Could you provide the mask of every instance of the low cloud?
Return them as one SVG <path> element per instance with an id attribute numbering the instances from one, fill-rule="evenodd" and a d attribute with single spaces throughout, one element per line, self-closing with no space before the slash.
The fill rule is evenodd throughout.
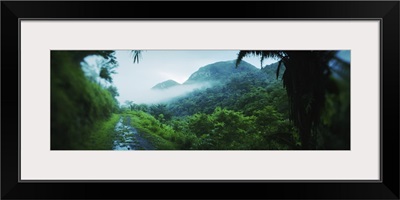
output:
<path id="1" fill-rule="evenodd" d="M 167 89 L 144 89 L 139 91 L 141 92 L 134 93 L 130 93 L 128 96 L 129 99 L 119 99 L 120 103 L 122 103 L 128 100 L 133 102 L 137 104 L 151 104 L 164 103 L 172 99 L 173 98 L 186 95 L 191 92 L 198 89 L 204 89 L 208 88 L 212 86 L 212 84 L 208 82 L 204 83 L 201 83 L 182 85 L 175 86 Z M 135 91 L 138 91 L 138 88 L 136 88 Z"/>

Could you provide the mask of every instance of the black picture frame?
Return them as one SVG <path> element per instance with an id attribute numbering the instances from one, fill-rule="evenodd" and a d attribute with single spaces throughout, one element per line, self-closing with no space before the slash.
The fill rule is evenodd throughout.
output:
<path id="1" fill-rule="evenodd" d="M 230 2 L 224 1 L 217 2 L 205 1 L 201 2 L 177 1 L 172 2 L 162 1 L 115 1 L 69 1 L 1 1 L 1 8 L 1 102 L 2 106 L 1 141 L 1 199 L 82 199 L 86 198 L 95 199 L 197 199 L 201 198 L 248 199 L 252 198 L 265 199 L 399 199 L 399 65 L 399 1 L 286 1 L 254 1 L 250 2 L 234 1 Z M 58 182 L 19 182 L 19 141 L 18 134 L 21 128 L 19 122 L 21 109 L 20 105 L 19 40 L 19 23 L 21 18 L 26 19 L 170 19 L 201 19 L 205 20 L 222 19 L 333 19 L 341 20 L 356 19 L 381 19 L 381 60 L 381 136 L 382 153 L 381 160 L 382 180 L 378 182 L 359 181 L 355 182 L 278 182 L 231 182 L 227 181 L 215 182 L 207 181 L 165 182 L 105 182 L 99 183 L 95 181 L 85 182 L 70 181 Z M 170 192 L 160 192 L 166 190 Z"/>

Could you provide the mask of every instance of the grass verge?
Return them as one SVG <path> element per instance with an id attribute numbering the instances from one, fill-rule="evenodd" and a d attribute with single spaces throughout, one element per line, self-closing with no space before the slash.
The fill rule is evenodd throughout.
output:
<path id="1" fill-rule="evenodd" d="M 108 120 L 104 121 L 97 122 L 94 124 L 94 128 L 91 134 L 90 135 L 89 140 L 86 145 L 87 150 L 111 150 L 113 146 L 113 142 L 116 135 L 115 132 L 115 127 L 120 118 L 120 115 L 116 114 L 112 114 L 112 115 Z"/>

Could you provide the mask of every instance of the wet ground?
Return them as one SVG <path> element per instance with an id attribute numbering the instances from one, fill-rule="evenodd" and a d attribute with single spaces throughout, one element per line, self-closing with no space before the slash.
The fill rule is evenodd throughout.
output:
<path id="1" fill-rule="evenodd" d="M 131 120 L 130 117 L 121 117 L 115 128 L 117 135 L 116 140 L 115 138 L 114 143 L 113 150 L 153 150 L 155 149 L 153 145 L 142 136 L 142 134 L 137 131 L 137 129 L 131 126 L 130 123 Z"/>

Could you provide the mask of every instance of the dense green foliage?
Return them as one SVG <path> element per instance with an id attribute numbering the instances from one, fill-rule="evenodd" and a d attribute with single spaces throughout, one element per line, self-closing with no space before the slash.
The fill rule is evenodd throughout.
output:
<path id="1" fill-rule="evenodd" d="M 201 114 L 195 114 L 189 118 L 189 130 L 195 133 L 198 137 L 198 139 L 194 145 L 194 149 L 221 150 L 241 150 L 274 149 L 276 150 L 293 148 L 295 144 L 295 138 L 291 138 L 290 139 L 291 143 L 283 143 L 275 136 L 284 137 L 287 135 L 291 137 L 294 130 L 290 128 L 290 124 L 280 115 L 276 111 L 273 107 L 265 107 L 266 112 L 255 113 L 257 116 L 246 116 L 241 112 L 221 108 L 217 107 L 211 115 Z M 288 129 L 284 131 L 284 127 L 288 127 Z M 267 123 L 269 128 L 265 128 Z"/>
<path id="2" fill-rule="evenodd" d="M 224 150 L 291 149 L 299 148 L 300 141 L 296 130 L 288 120 L 288 103 L 285 91 L 278 81 L 268 79 L 264 72 L 258 71 L 258 73 L 242 73 L 223 83 L 207 89 L 195 91 L 185 96 L 174 99 L 167 103 L 147 106 L 134 104 L 133 102 L 127 102 L 131 111 L 142 116 L 134 125 L 145 132 L 157 135 L 170 142 L 176 144 L 175 148 L 181 149 L 206 150 Z M 154 116 L 150 118 L 145 114 Z M 154 129 L 149 131 L 150 127 Z"/>
<path id="3" fill-rule="evenodd" d="M 285 100 L 284 90 L 279 87 L 279 83 L 275 82 L 270 82 L 262 72 L 258 74 L 244 74 L 240 77 L 234 78 L 224 84 L 217 85 L 211 88 L 195 91 L 185 97 L 172 100 L 168 105 L 171 112 L 178 116 L 192 115 L 198 112 L 203 112 L 209 114 L 213 112 L 216 107 L 221 107 L 244 112 L 244 113 L 249 115 L 256 110 L 272 103 L 276 103 L 276 106 L 282 109 L 287 108 L 287 102 L 278 102 L 281 100 Z"/>
<path id="4" fill-rule="evenodd" d="M 75 61 L 75 52 L 53 51 L 51 53 L 51 149 L 84 149 L 92 147 L 98 147 L 94 144 L 90 144 L 91 133 L 99 126 L 98 123 L 109 120 L 112 114 L 117 108 L 113 97 L 110 92 L 94 82 L 88 80 L 81 69 L 79 62 Z M 83 54 L 80 51 L 79 55 Z"/>
<path id="5" fill-rule="evenodd" d="M 277 68 L 284 72 L 286 66 L 277 63 L 264 67 L 257 73 L 249 72 L 237 74 L 225 81 L 210 88 L 195 91 L 183 97 L 178 97 L 164 104 L 150 105 L 151 106 L 131 104 L 130 109 L 142 111 L 152 115 L 161 125 L 168 127 L 168 137 L 162 137 L 171 142 L 170 138 L 174 138 L 173 144 L 177 141 L 185 141 L 175 147 L 183 149 L 223 150 L 268 149 L 274 150 L 285 149 L 304 149 L 299 130 L 290 120 L 290 105 L 288 100 L 287 91 L 282 85 L 282 73 L 276 73 Z M 348 78 L 340 79 L 330 77 L 331 90 L 327 90 L 325 98 L 327 102 L 322 109 L 321 122 L 315 127 L 308 144 L 310 149 L 349 149 L 350 145 L 349 102 L 349 83 Z"/>
<path id="6" fill-rule="evenodd" d="M 117 137 L 115 130 L 115 127 L 120 117 L 118 114 L 112 114 L 112 115 L 109 120 L 103 121 L 99 121 L 95 122 L 90 133 L 89 139 L 84 148 L 84 149 L 93 150 L 108 150 L 112 149 L 113 145 L 113 141 L 115 137 Z"/>
<path id="7" fill-rule="evenodd" d="M 142 111 L 132 110 L 134 111 L 125 111 L 124 114 L 130 116 L 132 120 L 132 125 L 145 134 L 148 139 L 159 149 L 223 150 L 236 150 L 279 149 L 296 149 L 299 143 L 296 131 L 289 121 L 272 106 L 266 106 L 264 109 L 255 111 L 253 116 L 246 116 L 241 112 L 219 107 L 215 108 L 211 114 L 199 113 L 190 116 L 174 118 L 164 123 L 161 122 L 149 114 Z"/>
<path id="8" fill-rule="evenodd" d="M 218 62 L 201 68 L 191 76 L 185 84 L 212 83 L 212 87 L 198 89 L 183 96 L 179 96 L 167 102 L 152 105 L 136 104 L 132 101 L 125 102 L 125 106 L 120 106 L 116 98 L 119 94 L 117 88 L 112 85 L 112 74 L 118 65 L 112 51 L 51 51 L 51 149 L 87 149 L 100 150 L 113 149 L 115 139 L 122 136 L 116 129 L 117 122 L 121 119 L 126 130 L 134 127 L 140 136 L 150 143 L 153 149 L 164 150 L 272 150 L 315 149 L 350 149 L 350 88 L 348 64 L 341 62 L 343 70 L 333 76 L 328 64 L 333 55 L 322 52 L 307 51 L 303 52 L 241 52 L 238 60 L 249 54 L 280 58 L 281 62 L 265 66 L 260 70 L 245 62 L 239 63 L 237 69 L 233 61 Z M 84 58 L 90 55 L 99 55 L 98 67 L 100 71 L 92 71 L 88 75 L 81 67 L 85 66 Z M 159 90 L 181 86 L 169 81 L 157 86 Z M 137 63 L 140 55 L 137 51 L 132 56 Z"/>
<path id="9" fill-rule="evenodd" d="M 261 57 L 261 59 L 270 58 L 277 58 L 279 62 L 276 72 L 277 78 L 282 64 L 286 67 L 282 77 L 283 85 L 287 92 L 289 103 L 289 118 L 298 129 L 300 134 L 302 149 L 316 149 L 316 140 L 319 136 L 320 123 L 321 117 L 324 112 L 326 107 L 327 98 L 333 91 L 329 90 L 336 87 L 336 81 L 332 79 L 332 72 L 330 64 L 334 60 L 338 60 L 336 57 L 337 51 L 249 51 L 248 50 L 239 52 L 236 64 L 239 65 L 244 57 L 248 55 L 256 55 Z M 341 69 L 349 68 L 349 64 L 346 63 Z"/>
<path id="10" fill-rule="evenodd" d="M 171 127 L 162 123 L 156 119 L 151 115 L 142 111 L 132 110 L 134 111 L 124 111 L 122 116 L 126 117 L 130 117 L 131 121 L 130 122 L 132 126 L 138 129 L 143 134 L 144 138 L 148 139 L 157 149 L 170 150 L 177 148 L 176 142 L 176 135 L 177 135 Z"/>

